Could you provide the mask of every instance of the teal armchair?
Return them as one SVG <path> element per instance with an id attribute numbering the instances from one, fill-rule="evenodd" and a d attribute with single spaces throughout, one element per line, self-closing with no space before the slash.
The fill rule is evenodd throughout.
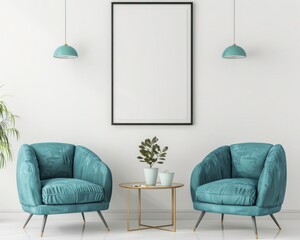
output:
<path id="1" fill-rule="evenodd" d="M 195 231 L 206 212 L 221 213 L 221 223 L 223 224 L 224 214 L 229 214 L 251 216 L 256 236 L 258 238 L 256 222 L 256 216 L 270 215 L 280 230 L 281 229 L 273 214 L 280 211 L 284 199 L 286 187 L 286 159 L 284 150 L 281 145 L 274 145 L 263 143 L 242 143 L 218 148 L 205 157 L 205 159 L 196 166 L 192 172 L 190 186 L 192 200 L 194 209 L 202 212 L 195 226 L 194 231 Z"/>
<path id="2" fill-rule="evenodd" d="M 62 143 L 40 143 L 30 145 L 24 144 L 19 151 L 17 165 L 17 184 L 19 199 L 24 211 L 30 214 L 24 226 L 24 229 L 33 215 L 44 215 L 41 234 L 43 234 L 48 215 L 54 214 L 73 213 L 80 212 L 85 223 L 84 212 L 96 211 L 100 217 L 109 232 L 109 228 L 101 212 L 101 210 L 108 210 L 112 192 L 112 179 L 111 172 L 107 165 L 94 153 L 85 147 Z"/>

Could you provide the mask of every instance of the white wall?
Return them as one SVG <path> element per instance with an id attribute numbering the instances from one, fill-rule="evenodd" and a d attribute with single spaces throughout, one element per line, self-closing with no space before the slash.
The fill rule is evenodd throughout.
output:
<path id="1" fill-rule="evenodd" d="M 143 165 L 136 158 L 140 141 L 146 137 L 158 136 L 161 144 L 169 146 L 168 158 L 162 168 L 176 171 L 175 180 L 184 183 L 185 187 L 178 191 L 178 210 L 189 212 L 192 208 L 189 190 L 189 180 L 192 169 L 200 161 L 213 149 L 223 145 L 239 142 L 250 141 L 281 143 L 286 149 L 288 165 L 288 183 L 286 199 L 283 207 L 284 211 L 300 211 L 299 174 L 300 110 L 300 75 L 299 71 L 300 39 L 300 0 L 237 0 L 237 43 L 244 47 L 248 54 L 248 58 L 241 60 L 225 60 L 221 58 L 222 50 L 232 43 L 232 0 L 196 0 L 194 4 L 194 126 L 111 126 L 111 70 L 110 66 L 111 54 L 110 1 L 98 0 L 71 0 L 68 5 L 68 42 L 78 50 L 79 58 L 75 60 L 59 60 L 52 57 L 55 48 L 63 44 L 64 20 L 63 0 L 29 0 L 25 1 L 11 0 L 0 0 L 0 82 L 6 85 L 0 89 L 2 95 L 8 95 L 5 99 L 12 111 L 22 117 L 16 122 L 22 136 L 19 141 L 12 141 L 15 158 L 21 144 L 48 141 L 59 141 L 83 145 L 93 150 L 111 167 L 114 181 L 114 188 L 111 206 L 112 212 L 126 209 L 125 190 L 118 188 L 119 182 L 139 180 L 143 179 Z M 0 208 L 1 212 L 20 211 L 16 189 L 15 172 L 16 160 L 0 171 Z M 168 206 L 168 195 L 146 195 L 145 208 L 152 209 Z"/>

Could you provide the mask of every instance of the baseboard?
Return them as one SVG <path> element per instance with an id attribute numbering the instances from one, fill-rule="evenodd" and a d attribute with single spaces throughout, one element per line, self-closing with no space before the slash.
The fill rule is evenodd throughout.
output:
<path id="1" fill-rule="evenodd" d="M 142 214 L 142 218 L 146 220 L 165 220 L 170 219 L 171 214 L 170 211 L 158 210 L 144 210 Z M 18 210 L 0 210 L 0 220 L 25 220 L 28 214 Z M 111 210 L 103 211 L 103 214 L 107 220 L 125 220 L 127 217 L 127 211 L 123 209 L 117 210 Z M 300 210 L 283 210 L 275 215 L 278 220 L 300 220 Z M 196 220 L 199 216 L 200 212 L 191 210 L 177 210 L 177 220 Z M 72 220 L 81 219 L 81 215 L 76 213 L 71 214 L 63 214 L 51 215 L 51 219 L 67 220 L 74 219 Z M 226 220 L 247 220 L 247 217 L 243 216 L 233 215 L 225 215 Z M 208 213 L 204 216 L 208 220 L 220 220 L 220 214 Z M 98 220 L 98 215 L 94 212 L 85 213 L 87 219 L 94 220 Z M 131 216 L 132 219 L 137 219 L 137 211 L 132 211 Z M 258 217 L 258 220 L 270 219 L 268 216 Z M 43 216 L 35 216 L 40 218 Z"/>

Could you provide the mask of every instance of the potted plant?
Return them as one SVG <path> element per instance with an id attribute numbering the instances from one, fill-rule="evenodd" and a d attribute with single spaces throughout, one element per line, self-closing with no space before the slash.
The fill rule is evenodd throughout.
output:
<path id="1" fill-rule="evenodd" d="M 145 168 L 144 171 L 146 183 L 148 185 L 155 186 L 157 180 L 158 168 L 153 168 L 154 163 L 163 164 L 167 153 L 168 148 L 167 146 L 165 147 L 161 150 L 160 146 L 157 143 L 159 138 L 155 137 L 154 136 L 152 140 L 146 138 L 143 142 L 142 140 L 140 147 L 139 145 L 139 150 L 141 154 L 142 155 L 137 157 L 140 161 L 141 162 L 146 162 L 149 166 L 149 168 Z"/>
<path id="2" fill-rule="evenodd" d="M 19 133 L 17 129 L 15 127 L 15 119 L 17 116 L 11 113 L 7 107 L 5 103 L 5 102 L 0 99 L 0 169 L 4 168 L 6 164 L 7 160 L 12 160 L 11 148 L 10 144 L 9 139 L 10 136 L 14 137 L 19 138 Z"/>

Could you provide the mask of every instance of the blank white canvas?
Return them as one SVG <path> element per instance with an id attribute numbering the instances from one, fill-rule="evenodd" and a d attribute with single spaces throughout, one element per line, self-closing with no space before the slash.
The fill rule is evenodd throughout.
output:
<path id="1" fill-rule="evenodd" d="M 113 42 L 113 109 L 114 123 L 161 123 L 165 124 L 170 123 L 191 123 L 191 10 L 191 6 L 187 4 L 176 5 L 170 4 L 131 4 L 127 5 L 121 4 L 114 5 L 113 30 L 114 37 Z"/>

